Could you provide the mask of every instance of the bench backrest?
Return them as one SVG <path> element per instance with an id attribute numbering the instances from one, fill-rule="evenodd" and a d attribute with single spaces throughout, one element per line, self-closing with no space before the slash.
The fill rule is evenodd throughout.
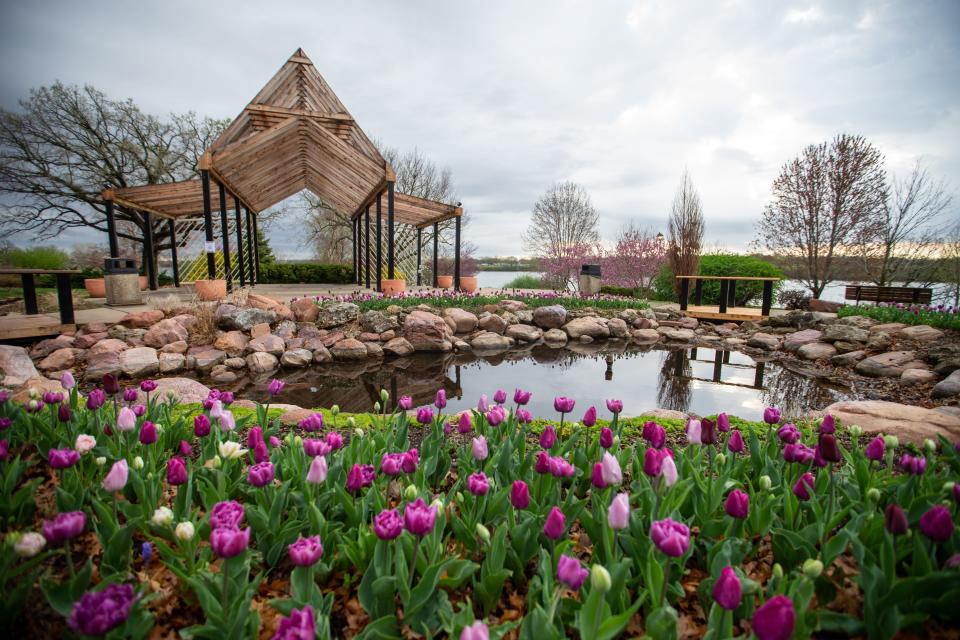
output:
<path id="1" fill-rule="evenodd" d="M 893 302 L 911 304 L 929 304 L 932 299 L 932 289 L 928 288 L 894 287 L 885 287 L 854 285 L 845 287 L 845 299 L 850 300 L 876 302 Z"/>

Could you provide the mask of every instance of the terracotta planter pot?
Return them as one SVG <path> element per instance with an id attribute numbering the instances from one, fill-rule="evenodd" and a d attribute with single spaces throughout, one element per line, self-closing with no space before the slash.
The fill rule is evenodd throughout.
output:
<path id="1" fill-rule="evenodd" d="M 105 280 L 102 278 L 92 278 L 90 279 L 84 279 L 84 285 L 90 297 L 95 298 L 105 298 L 106 296 Z"/>
<path id="2" fill-rule="evenodd" d="M 394 296 L 403 293 L 405 289 L 406 280 L 402 279 L 382 279 L 380 280 L 382 294 L 386 296 Z"/>
<path id="3" fill-rule="evenodd" d="M 139 276 L 138 280 L 139 282 L 139 287 L 141 291 L 146 290 L 148 287 L 148 280 L 147 276 Z"/>
<path id="4" fill-rule="evenodd" d="M 475 292 L 478 286 L 477 277 L 475 276 L 461 276 L 460 281 L 460 286 L 463 291 L 470 293 Z"/>
<path id="5" fill-rule="evenodd" d="M 216 301 L 221 300 L 226 297 L 226 279 L 217 279 L 215 280 L 198 280 L 194 283 L 196 295 L 202 300 L 207 301 Z"/>
<path id="6" fill-rule="evenodd" d="M 453 283 L 453 275 L 437 275 L 437 284 L 438 288 L 447 289 L 452 287 Z"/>

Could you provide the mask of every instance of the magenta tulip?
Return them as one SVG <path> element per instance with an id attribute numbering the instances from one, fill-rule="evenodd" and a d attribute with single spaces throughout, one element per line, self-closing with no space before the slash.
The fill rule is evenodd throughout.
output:
<path id="1" fill-rule="evenodd" d="M 593 427 L 596 423 L 597 415 L 597 411 L 594 406 L 590 406 L 585 413 L 582 420 L 583 425 L 589 427 Z"/>
<path id="2" fill-rule="evenodd" d="M 507 399 L 506 391 L 502 389 L 498 389 L 494 394 L 493 398 L 495 403 L 503 405 Z"/>
<path id="3" fill-rule="evenodd" d="M 725 512 L 730 516 L 737 519 L 743 519 L 747 518 L 749 511 L 749 495 L 739 489 L 734 489 L 727 497 L 724 504 Z"/>
<path id="4" fill-rule="evenodd" d="M 231 558 L 239 555 L 245 551 L 249 545 L 250 533 L 251 531 L 249 527 L 241 530 L 233 528 L 221 527 L 212 530 L 210 534 L 210 544 L 215 554 L 221 558 Z"/>
<path id="5" fill-rule="evenodd" d="M 556 431 L 552 425 L 547 425 L 540 435 L 539 442 L 540 445 L 543 449 L 548 450 L 552 449 L 556 442 Z"/>
<path id="6" fill-rule="evenodd" d="M 796 497 L 802 501 L 806 501 L 810 499 L 811 495 L 810 493 L 813 489 L 814 485 L 814 476 L 808 472 L 802 475 L 793 486 L 793 492 Z"/>
<path id="7" fill-rule="evenodd" d="M 644 455 L 644 460 L 643 469 L 645 474 L 652 478 L 658 477 L 661 473 L 664 454 L 658 449 L 648 448 Z"/>
<path id="8" fill-rule="evenodd" d="M 579 559 L 564 554 L 559 557 L 557 572 L 557 579 L 567 585 L 572 590 L 577 592 L 590 573 L 583 567 Z"/>
<path id="9" fill-rule="evenodd" d="M 323 553 L 323 548 L 319 534 L 308 538 L 298 537 L 298 540 L 288 546 L 288 554 L 294 565 L 304 567 L 313 565 L 318 562 Z"/>
<path id="10" fill-rule="evenodd" d="M 53 520 L 44 520 L 42 526 L 42 533 L 47 542 L 52 545 L 59 545 L 76 536 L 83 532 L 86 524 L 86 514 L 82 511 L 59 513 Z"/>
<path id="11" fill-rule="evenodd" d="M 764 410 L 763 418 L 764 422 L 771 425 L 779 423 L 781 419 L 781 413 L 779 409 L 773 407 L 769 407 Z"/>
<path id="12" fill-rule="evenodd" d="M 559 539 L 564 535 L 566 523 L 564 513 L 558 507 L 554 506 L 551 509 L 546 519 L 543 529 L 545 535 L 549 538 L 555 540 Z"/>
<path id="13" fill-rule="evenodd" d="M 406 529 L 412 534 L 421 538 L 433 531 L 437 514 L 437 508 L 431 505 L 427 505 L 422 498 L 417 498 L 414 502 L 407 505 L 404 510 L 404 524 Z"/>
<path id="14" fill-rule="evenodd" d="M 877 436 L 867 444 L 864 450 L 865 456 L 870 460 L 878 462 L 883 460 L 886 448 L 884 438 L 881 436 Z"/>
<path id="15" fill-rule="evenodd" d="M 399 408 L 404 411 L 408 411 L 412 408 L 413 404 L 413 399 L 409 395 L 405 395 L 400 397 L 398 404 Z"/>
<path id="16" fill-rule="evenodd" d="M 741 433 L 738 429 L 734 429 L 731 433 L 727 441 L 727 449 L 732 453 L 737 454 L 745 452 L 745 444 Z"/>
<path id="17" fill-rule="evenodd" d="M 447 400 L 446 393 L 444 389 L 439 389 L 436 393 L 435 398 L 434 405 L 437 409 L 441 410 L 445 408 L 447 404 Z"/>
<path id="18" fill-rule="evenodd" d="M 166 472 L 168 484 L 175 486 L 185 484 L 187 481 L 187 472 L 185 464 L 182 458 L 175 456 L 168 460 Z"/>
<path id="19" fill-rule="evenodd" d="M 604 489 L 608 486 L 603 477 L 603 472 L 602 463 L 598 462 L 592 467 L 591 480 L 593 486 L 599 489 Z"/>
<path id="20" fill-rule="evenodd" d="M 611 448 L 613 444 L 614 437 L 613 432 L 609 427 L 603 427 L 600 432 L 599 441 L 602 448 L 607 449 Z"/>
<path id="21" fill-rule="evenodd" d="M 416 418 L 417 422 L 422 425 L 426 425 L 432 423 L 434 417 L 433 410 L 429 407 L 420 407 L 417 411 Z"/>
<path id="22" fill-rule="evenodd" d="M 392 540 L 399 536 L 403 529 L 403 521 L 399 513 L 395 508 L 383 511 L 374 518 L 374 530 L 377 537 L 383 540 Z"/>
<path id="23" fill-rule="evenodd" d="M 939 544 L 946 542 L 952 537 L 954 530 L 954 524 L 949 509 L 942 505 L 937 505 L 932 507 L 921 516 L 919 522 L 919 527 L 922 533 L 933 542 Z"/>
<path id="24" fill-rule="evenodd" d="M 526 509 L 529 506 L 530 500 L 529 488 L 526 482 L 521 480 L 517 480 L 512 483 L 511 488 L 510 500 L 513 507 L 520 510 Z"/>
<path id="25" fill-rule="evenodd" d="M 68 448 L 50 449 L 48 452 L 48 463 L 52 469 L 64 469 L 74 466 L 80 459 L 80 454 L 75 450 Z"/>
<path id="26" fill-rule="evenodd" d="M 280 616 L 280 622 L 272 640 L 313 640 L 316 636 L 316 623 L 314 615 L 314 611 L 311 605 L 304 605 L 302 609 L 292 608 L 289 617 Z"/>
<path id="27" fill-rule="evenodd" d="M 154 423 L 150 421 L 145 421 L 141 426 L 138 439 L 141 444 L 148 445 L 155 443 L 158 437 L 157 429 Z"/>
<path id="28" fill-rule="evenodd" d="M 789 640 L 793 634 L 796 616 L 792 600 L 788 596 L 778 595 L 771 598 L 755 611 L 751 622 L 752 630 L 759 640 Z"/>
<path id="29" fill-rule="evenodd" d="M 209 418 L 204 414 L 198 414 L 194 420 L 194 432 L 197 437 L 203 438 L 210 434 L 211 428 L 211 424 Z"/>
<path id="30" fill-rule="evenodd" d="M 739 607 L 742 596 L 742 586 L 740 580 L 732 567 L 728 566 L 723 568 L 720 576 L 714 584 L 712 595 L 717 604 L 724 609 L 731 611 L 735 610 Z"/>
<path id="31" fill-rule="evenodd" d="M 725 412 L 722 412 L 717 415 L 716 422 L 716 426 L 719 431 L 725 433 L 730 431 L 730 425 L 729 418 Z"/>
<path id="32" fill-rule="evenodd" d="M 884 514 L 884 527 L 894 536 L 902 535 L 906 534 L 909 529 L 909 524 L 905 513 L 901 507 L 895 503 L 891 503 L 886 508 Z"/>
<path id="33" fill-rule="evenodd" d="M 667 518 L 652 523 L 650 531 L 650 538 L 661 552 L 671 557 L 682 557 L 687 550 L 690 542 L 690 535 L 689 528 L 682 523 Z"/>
<path id="34" fill-rule="evenodd" d="M 238 502 L 231 500 L 216 503 L 211 511 L 210 518 L 210 525 L 212 529 L 223 528 L 238 528 L 244 516 L 244 507 Z"/>
<path id="35" fill-rule="evenodd" d="M 484 496 L 489 490 L 489 482 L 486 476 L 483 472 L 479 472 L 469 475 L 467 484 L 469 492 L 475 496 Z"/>
<path id="36" fill-rule="evenodd" d="M 528 391 L 524 391 L 519 389 L 515 389 L 514 397 L 514 401 L 517 405 L 522 406 L 526 405 L 529 401 L 532 395 L 532 393 Z"/>
<path id="37" fill-rule="evenodd" d="M 563 396 L 559 396 L 554 399 L 554 407 L 556 411 L 562 414 L 568 413 L 572 411 L 575 405 L 575 400 L 571 398 Z"/>
<path id="38" fill-rule="evenodd" d="M 621 413 L 623 409 L 623 401 L 616 399 L 607 399 L 606 402 L 606 406 L 608 410 L 615 415 Z"/>

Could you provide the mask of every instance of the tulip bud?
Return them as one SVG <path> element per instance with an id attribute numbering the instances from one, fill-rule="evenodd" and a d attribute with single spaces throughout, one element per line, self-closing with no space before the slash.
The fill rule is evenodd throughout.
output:
<path id="1" fill-rule="evenodd" d="M 756 581 L 745 577 L 741 578 L 742 594 L 746 596 L 754 595 L 760 591 L 760 584 Z"/>
<path id="2" fill-rule="evenodd" d="M 929 454 L 935 453 L 936 449 L 936 444 L 931 438 L 926 438 L 923 443 L 924 450 Z"/>
<path id="3" fill-rule="evenodd" d="M 609 573 L 602 565 L 596 564 L 591 567 L 591 584 L 592 588 L 600 591 L 602 593 L 608 593 L 612 587 L 612 581 Z"/>
<path id="4" fill-rule="evenodd" d="M 190 521 L 185 521 L 180 523 L 176 526 L 175 533 L 177 539 L 184 542 L 192 539 L 195 534 L 195 527 Z"/>
<path id="5" fill-rule="evenodd" d="M 155 428 L 158 434 L 158 435 L 162 435 L 165 430 L 165 426 L 159 423 L 155 423 Z"/>
<path id="6" fill-rule="evenodd" d="M 442 501 L 438 498 L 435 498 L 431 504 L 432 507 L 436 508 L 438 512 L 443 510 L 444 509 L 444 505 Z"/>
<path id="7" fill-rule="evenodd" d="M 407 501 L 411 501 L 415 500 L 418 494 L 418 490 L 415 485 L 411 484 L 406 487 L 404 491 L 404 496 Z"/>
<path id="8" fill-rule="evenodd" d="M 802 571 L 809 579 L 815 579 L 821 575 L 824 568 L 823 564 L 820 560 L 813 558 L 809 558 L 802 564 Z"/>
<path id="9" fill-rule="evenodd" d="M 759 480 L 759 486 L 762 491 L 769 491 L 772 486 L 772 481 L 769 475 L 762 475 Z"/>
<path id="10" fill-rule="evenodd" d="M 101 456 L 96 458 L 95 457 L 95 461 L 98 466 L 104 466 L 107 460 L 106 457 Z"/>
<path id="11" fill-rule="evenodd" d="M 492 491 L 495 487 L 496 483 L 495 479 L 491 476 L 487 478 L 487 479 L 490 491 L 491 489 Z"/>
<path id="12" fill-rule="evenodd" d="M 332 416 L 336 416 L 340 414 L 340 410 L 339 406 L 335 404 L 330 407 L 330 412 Z"/>
<path id="13" fill-rule="evenodd" d="M 715 458 L 718 465 L 724 465 L 726 461 L 726 455 L 723 453 L 718 453 Z"/>
<path id="14" fill-rule="evenodd" d="M 145 463 L 141 456 L 136 456 L 133 461 L 133 468 L 138 470 L 143 469 Z"/>
<path id="15" fill-rule="evenodd" d="M 887 449 L 896 449 L 899 445 L 899 441 L 897 436 L 891 435 L 884 435 L 884 442 Z"/>
<path id="16" fill-rule="evenodd" d="M 459 503 L 463 503 L 464 499 L 463 493 L 459 491 L 458 491 L 456 495 L 457 502 Z"/>
<path id="17" fill-rule="evenodd" d="M 868 490 L 866 494 L 868 501 L 875 503 L 879 501 L 881 494 L 880 490 L 874 487 Z"/>
<path id="18" fill-rule="evenodd" d="M 351 416 L 347 418 L 347 424 L 348 428 L 352 428 L 351 429 L 356 427 L 356 422 L 354 417 L 352 416 Z"/>
<path id="19" fill-rule="evenodd" d="M 374 413 L 379 413 L 381 410 L 381 405 L 379 401 L 374 403 Z"/>
<path id="20" fill-rule="evenodd" d="M 621 441 L 619 436 L 614 436 L 613 441 L 613 448 L 619 448 Z"/>
<path id="21" fill-rule="evenodd" d="M 33 400 L 40 398 L 40 392 L 35 388 L 31 388 L 28 392 L 28 397 Z"/>
<path id="22" fill-rule="evenodd" d="M 220 468 L 222 463 L 221 459 L 218 455 L 214 455 L 213 457 L 204 462 L 204 467 L 214 469 Z"/>
<path id="23" fill-rule="evenodd" d="M 776 578 L 782 578 L 784 574 L 783 568 L 780 563 L 775 563 L 772 570 L 772 575 Z"/>
<path id="24" fill-rule="evenodd" d="M 387 404 L 390 396 L 388 391 L 385 389 L 381 389 L 380 394 L 381 402 L 385 407 Z"/>
<path id="25" fill-rule="evenodd" d="M 157 526 L 167 526 L 172 523 L 174 516 L 173 511 L 167 507 L 159 507 L 154 512 L 150 522 Z"/>
<path id="26" fill-rule="evenodd" d="M 477 523 L 475 530 L 476 534 L 484 544 L 489 544 L 491 535 L 489 529 L 481 523 Z"/>
<path id="27" fill-rule="evenodd" d="M 950 494 L 954 491 L 955 483 L 954 481 L 948 481 L 944 483 L 942 488 L 945 493 Z"/>
<path id="28" fill-rule="evenodd" d="M 354 432 L 355 437 L 359 438 L 363 438 L 364 434 L 364 431 L 360 428 L 356 428 L 355 427 Z"/>
<path id="29" fill-rule="evenodd" d="M 862 435 L 863 431 L 861 426 L 855 424 L 850 426 L 848 430 L 852 438 L 858 438 Z"/>
<path id="30" fill-rule="evenodd" d="M 293 438 L 293 441 L 292 446 L 297 448 L 302 447 L 303 441 L 303 440 L 302 436 L 298 435 Z M 288 445 L 290 444 L 288 441 Z"/>

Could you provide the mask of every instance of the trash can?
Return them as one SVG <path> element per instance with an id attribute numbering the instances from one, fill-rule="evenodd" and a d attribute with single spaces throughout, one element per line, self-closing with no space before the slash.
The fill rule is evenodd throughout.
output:
<path id="1" fill-rule="evenodd" d="M 106 305 L 111 306 L 126 306 L 142 304 L 142 298 L 138 271 L 133 260 L 120 258 L 106 258 L 105 263 L 105 273 Z"/>
<path id="2" fill-rule="evenodd" d="M 579 279 L 579 289 L 581 294 L 594 295 L 600 293 L 601 283 L 601 269 L 600 265 L 594 264 L 583 264 L 581 268 Z"/>

